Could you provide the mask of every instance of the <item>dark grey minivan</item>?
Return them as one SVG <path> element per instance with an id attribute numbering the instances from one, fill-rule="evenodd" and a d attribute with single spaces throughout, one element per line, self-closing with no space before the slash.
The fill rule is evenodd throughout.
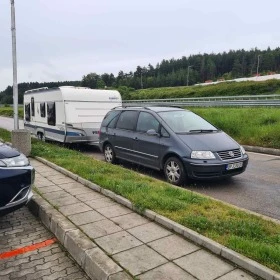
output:
<path id="1" fill-rule="evenodd" d="M 121 159 L 159 170 L 163 170 L 167 181 L 176 185 L 180 185 L 184 183 L 187 178 L 200 179 L 207 179 L 227 177 L 239 174 L 245 171 L 248 161 L 248 156 L 243 147 L 222 131 L 218 129 L 191 111 L 172 107 L 119 107 L 112 110 L 105 116 L 100 129 L 99 147 L 104 154 L 106 162 L 114 163 L 117 159 Z"/>

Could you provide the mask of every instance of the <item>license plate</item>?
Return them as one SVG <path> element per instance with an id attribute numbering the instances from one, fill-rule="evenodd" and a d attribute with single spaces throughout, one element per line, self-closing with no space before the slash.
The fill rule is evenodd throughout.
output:
<path id="1" fill-rule="evenodd" d="M 235 163 L 229 164 L 226 166 L 226 170 L 230 170 L 240 168 L 243 166 L 243 162 L 239 162 Z"/>

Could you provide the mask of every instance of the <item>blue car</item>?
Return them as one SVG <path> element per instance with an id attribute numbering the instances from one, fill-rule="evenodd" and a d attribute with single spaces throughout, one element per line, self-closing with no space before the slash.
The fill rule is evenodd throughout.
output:
<path id="1" fill-rule="evenodd" d="M 34 168 L 30 165 L 29 161 L 26 156 L 22 154 L 16 150 L 5 144 L 0 141 L 0 216 L 7 214 L 14 211 L 27 204 L 33 195 L 32 190 L 32 185 L 34 181 L 35 173 Z"/>
<path id="2" fill-rule="evenodd" d="M 249 158 L 242 146 L 241 146 L 228 135 L 191 111 L 172 107 L 119 107 L 110 111 L 105 117 L 102 123 L 99 134 L 99 145 L 107 162 L 113 163 L 120 159 L 135 163 L 158 170 L 163 170 L 167 181 L 175 185 L 180 185 L 185 183 L 188 178 L 195 179 L 213 179 L 233 176 L 244 172 L 247 166 Z"/>

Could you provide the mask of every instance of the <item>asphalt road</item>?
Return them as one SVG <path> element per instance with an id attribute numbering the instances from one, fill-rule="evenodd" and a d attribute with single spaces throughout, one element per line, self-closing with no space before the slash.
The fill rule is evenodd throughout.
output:
<path id="1" fill-rule="evenodd" d="M 233 177 L 229 180 L 211 181 L 194 181 L 184 187 L 186 188 L 201 193 L 240 207 L 280 220 L 280 181 L 279 177 L 280 171 L 280 157 L 263 154 L 252 153 L 248 152 L 250 159 L 247 169 L 243 174 Z M 132 165 L 124 162 L 120 163 L 125 167 L 131 168 L 136 171 L 164 180 L 164 177 L 162 173 L 136 165 Z M 103 160 L 103 156 L 97 147 L 87 146 L 80 146 L 80 150 L 84 153 L 94 157 L 95 158 Z M 0 117 L 0 127 L 1 127 L 11 130 L 13 127 L 13 119 Z"/>

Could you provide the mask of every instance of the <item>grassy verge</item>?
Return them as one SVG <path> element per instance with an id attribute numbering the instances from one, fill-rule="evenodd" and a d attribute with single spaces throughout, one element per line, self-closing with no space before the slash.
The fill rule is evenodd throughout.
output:
<path id="1" fill-rule="evenodd" d="M 248 145 L 266 147 L 280 149 L 280 108 L 269 108 L 263 107 L 261 108 L 189 108 L 193 111 L 227 133 L 237 141 L 244 145 Z"/>
<path id="2" fill-rule="evenodd" d="M 228 82 L 210 85 L 204 86 L 192 86 L 168 87 L 154 88 L 142 89 L 131 92 L 127 95 L 127 99 L 153 99 L 178 98 L 199 97 L 222 96 L 254 95 L 269 94 L 280 94 L 280 80 L 273 79 L 275 80 L 270 80 L 258 82 L 253 81 L 237 82 Z"/>
<path id="3" fill-rule="evenodd" d="M 13 108 L 11 107 L 0 107 L 0 115 L 2 116 L 9 117 L 13 117 Z M 19 118 L 23 118 L 23 108 L 18 108 L 18 110 Z"/>
<path id="4" fill-rule="evenodd" d="M 280 225 L 249 214 L 185 189 L 176 188 L 166 183 L 118 166 L 95 160 L 76 151 L 71 150 L 48 143 L 42 143 L 33 138 L 32 143 L 32 155 L 42 157 L 77 174 L 82 177 L 127 198 L 141 210 L 150 209 L 202 234 L 270 268 L 280 272 Z M 0 128 L 0 137 L 4 138 L 6 141 L 10 141 L 10 135 L 4 130 Z"/>

